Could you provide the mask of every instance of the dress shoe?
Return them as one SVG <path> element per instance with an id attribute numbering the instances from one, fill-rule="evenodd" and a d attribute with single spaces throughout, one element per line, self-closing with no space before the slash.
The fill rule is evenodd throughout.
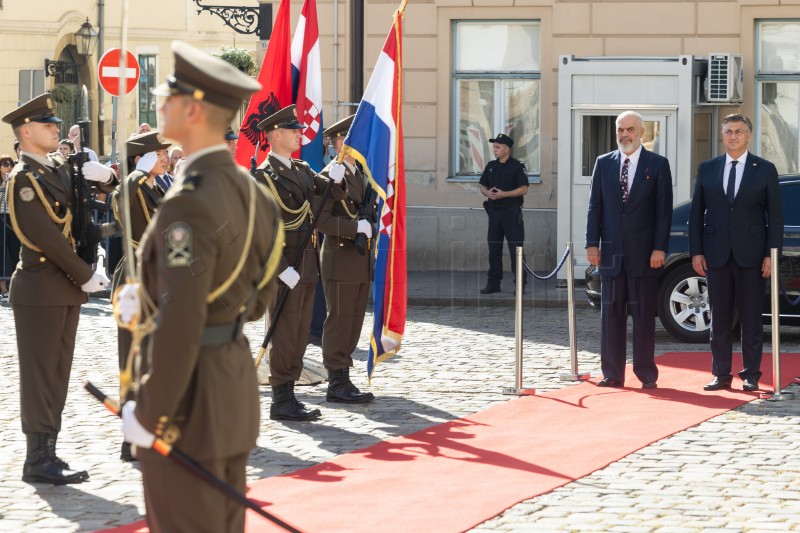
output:
<path id="1" fill-rule="evenodd" d="M 319 409 L 307 409 L 305 405 L 298 401 L 293 392 L 294 382 L 288 382 L 274 387 L 272 387 L 272 402 L 270 406 L 270 420 L 306 421 L 315 420 L 320 417 L 321 413 Z"/>
<path id="2" fill-rule="evenodd" d="M 309 344 L 322 347 L 322 337 L 318 335 L 313 334 L 309 334 L 307 344 Z"/>
<path id="3" fill-rule="evenodd" d="M 642 385 L 642 389 L 653 389 L 657 388 L 657 383 L 653 381 L 649 381 L 647 382 L 643 382 Z"/>
<path id="4" fill-rule="evenodd" d="M 500 286 L 488 284 L 485 287 L 480 290 L 481 295 L 482 294 L 490 294 L 497 293 L 501 292 Z"/>
<path id="5" fill-rule="evenodd" d="M 597 383 L 597 387 L 605 387 L 620 388 L 624 387 L 624 383 L 612 378 L 604 378 Z"/>
<path id="6" fill-rule="evenodd" d="M 724 389 L 729 389 L 731 386 L 732 378 L 723 378 L 715 376 L 712 381 L 705 385 L 703 389 L 707 391 L 714 391 Z"/>
<path id="7" fill-rule="evenodd" d="M 370 392 L 362 393 L 351 381 L 349 377 L 349 367 L 344 369 L 332 370 L 328 370 L 329 382 L 326 397 L 327 402 L 354 404 L 371 402 L 375 396 Z"/>
<path id="8" fill-rule="evenodd" d="M 743 390 L 746 391 L 755 391 L 759 389 L 759 386 L 758 381 L 751 378 L 745 378 L 743 381 Z"/>

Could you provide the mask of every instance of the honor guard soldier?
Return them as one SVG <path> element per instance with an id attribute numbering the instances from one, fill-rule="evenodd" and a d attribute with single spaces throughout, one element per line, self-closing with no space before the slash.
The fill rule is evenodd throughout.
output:
<path id="1" fill-rule="evenodd" d="M 7 190 L 7 200 L 12 226 L 21 243 L 20 260 L 11 278 L 10 299 L 14 315 L 20 367 L 21 420 L 27 442 L 27 455 L 23 469 L 22 481 L 58 484 L 81 483 L 89 478 L 87 472 L 73 469 L 56 455 L 56 444 L 62 421 L 62 413 L 66 400 L 81 304 L 88 302 L 88 294 L 106 288 L 108 280 L 102 273 L 96 272 L 75 252 L 75 239 L 72 234 L 73 202 L 73 179 L 63 159 L 48 157 L 59 145 L 58 124 L 63 121 L 54 116 L 50 94 L 42 94 L 3 117 L 3 121 L 10 124 L 21 148 L 20 160 L 11 173 Z M 85 163 L 84 168 L 85 179 L 114 181 L 109 172 L 93 168 L 100 163 Z M 113 185 L 97 183 L 106 192 L 113 190 Z"/>
<path id="2" fill-rule="evenodd" d="M 272 401 L 269 417 L 274 420 L 313 420 L 320 416 L 319 409 L 308 409 L 295 398 L 294 383 L 300 378 L 312 314 L 315 288 L 319 278 L 318 259 L 314 237 L 308 240 L 305 248 L 301 248 L 309 231 L 315 231 L 312 226 L 313 208 L 328 189 L 335 200 L 345 199 L 346 193 L 343 187 L 344 167 L 340 163 L 329 169 L 329 178 L 316 174 L 303 160 L 291 158 L 292 154 L 300 149 L 303 125 L 297 121 L 294 105 L 290 105 L 260 122 L 257 128 L 266 131 L 271 153 L 257 170 L 256 179 L 269 187 L 282 210 L 286 239 L 278 275 L 288 292 L 280 317 L 273 317 L 274 305 L 270 311 L 270 320 L 278 320 L 275 326 L 268 355 L 270 372 L 269 381 L 272 388 Z M 297 269 L 292 266 L 300 258 Z"/>
<path id="3" fill-rule="evenodd" d="M 373 274 L 372 255 L 367 244 L 367 250 L 358 250 L 354 241 L 359 233 L 371 240 L 373 228 L 371 221 L 359 218 L 359 213 L 368 196 L 368 181 L 351 156 L 345 156 L 343 160 L 345 168 L 346 198 L 336 201 L 328 200 L 333 205 L 320 216 L 319 230 L 326 235 L 321 248 L 321 275 L 327 306 L 327 315 L 323 329 L 322 346 L 323 362 L 328 371 L 329 383 L 326 398 L 328 402 L 353 403 L 365 403 L 374 399 L 373 393 L 363 393 L 350 381 L 349 370 L 353 365 L 352 354 L 356 347 L 361 333 Z M 323 134 L 331 139 L 331 143 L 337 155 L 342 151 L 343 144 L 355 115 L 338 122 L 325 130 Z M 326 175 L 335 163 L 331 162 L 320 174 Z"/>
<path id="4" fill-rule="evenodd" d="M 174 71 L 153 93 L 167 98 L 158 106 L 164 135 L 181 143 L 186 155 L 185 165 L 152 219 L 136 252 L 140 265 L 140 283 L 121 287 L 118 312 L 123 323 L 154 324 L 141 351 L 147 359 L 147 372 L 138 382 L 135 401 L 126 402 L 122 410 L 124 439 L 132 443 L 141 465 L 148 524 L 151 532 L 240 532 L 244 530 L 245 508 L 215 488 L 151 449 L 156 437 L 180 447 L 183 452 L 220 479 L 244 494 L 247 461 L 259 432 L 259 394 L 257 378 L 248 341 L 242 334 L 243 323 L 262 317 L 274 294 L 273 278 L 282 250 L 283 232 L 276 203 L 232 158 L 224 142 L 225 130 L 243 101 L 262 86 L 226 63 L 178 40 L 173 43 Z M 141 317 L 129 311 L 139 309 Z"/>
<path id="5" fill-rule="evenodd" d="M 112 206 L 115 219 L 123 234 L 127 232 L 126 225 L 121 217 L 130 214 L 130 234 L 126 236 L 130 243 L 130 250 L 135 251 L 165 192 L 156 181 L 156 177 L 164 173 L 170 162 L 166 151 L 172 144 L 165 142 L 158 130 L 133 135 L 126 143 L 127 168 L 134 169 L 118 186 L 112 197 Z M 128 368 L 128 358 L 131 347 L 131 332 L 126 328 L 118 326 L 118 357 L 121 380 L 128 381 L 132 373 L 132 368 Z M 125 282 L 128 258 L 124 257 L 117 265 L 112 278 L 112 295 L 116 294 L 117 289 Z M 120 459 L 127 462 L 135 459 L 130 452 L 130 443 L 122 443 Z M 127 382 L 121 387 L 128 390 L 128 396 L 120 399 L 122 403 L 134 397 Z M 127 209 L 119 209 L 123 198 L 127 203 Z M 122 247 L 124 254 L 129 249 L 126 245 Z M 124 186 L 125 194 L 121 193 Z"/>

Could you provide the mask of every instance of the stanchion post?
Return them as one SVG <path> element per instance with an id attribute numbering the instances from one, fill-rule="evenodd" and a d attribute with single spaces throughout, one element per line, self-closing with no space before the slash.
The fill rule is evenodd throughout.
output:
<path id="1" fill-rule="evenodd" d="M 522 337 L 523 319 L 523 307 L 522 303 L 524 283 L 524 268 L 523 247 L 516 247 L 516 269 L 515 312 L 515 387 L 503 388 L 502 393 L 504 394 L 521 396 L 526 395 L 535 395 L 535 389 L 523 387 L 523 341 Z"/>
<path id="2" fill-rule="evenodd" d="M 767 400 L 778 401 L 794 399 L 794 393 L 781 391 L 782 387 L 781 382 L 780 349 L 780 316 L 778 294 L 779 296 L 779 273 L 778 248 L 771 248 L 770 257 L 771 270 L 770 283 L 772 330 L 772 355 L 773 377 L 773 393 L 762 396 L 768 396 Z"/>
<path id="3" fill-rule="evenodd" d="M 568 307 L 568 321 L 570 348 L 570 356 L 571 372 L 559 374 L 562 381 L 584 381 L 589 379 L 589 373 L 579 373 L 578 369 L 576 321 L 574 295 L 574 251 L 572 242 L 566 242 L 569 256 L 566 261 L 567 269 L 566 275 L 567 279 Z"/>

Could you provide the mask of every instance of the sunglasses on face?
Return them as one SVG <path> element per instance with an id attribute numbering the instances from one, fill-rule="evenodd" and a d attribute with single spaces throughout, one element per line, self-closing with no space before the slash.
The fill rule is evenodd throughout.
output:
<path id="1" fill-rule="evenodd" d="M 0 167 L 13 167 L 13 163 L 8 161 L 2 161 L 4 162 L 0 162 Z"/>

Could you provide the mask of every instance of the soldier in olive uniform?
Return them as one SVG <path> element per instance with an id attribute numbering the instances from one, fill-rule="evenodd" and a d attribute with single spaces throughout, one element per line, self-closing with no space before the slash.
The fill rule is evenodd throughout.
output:
<path id="1" fill-rule="evenodd" d="M 72 204 L 72 178 L 63 159 L 47 156 L 60 144 L 57 124 L 62 121 L 54 116 L 50 94 L 44 94 L 33 99 L 5 116 L 2 120 L 11 125 L 22 150 L 20 161 L 11 173 L 7 191 L 8 207 L 13 228 L 22 244 L 20 260 L 11 278 L 10 299 L 14 312 L 20 368 L 21 422 L 27 441 L 27 456 L 23 469 L 23 481 L 59 484 L 78 483 L 89 479 L 85 471 L 73 470 L 56 455 L 56 443 L 66 398 L 81 304 L 88 302 L 88 293 L 103 290 L 109 281 L 104 275 L 96 272 L 76 254 L 71 225 L 74 208 Z M 98 169 L 99 163 L 85 163 L 84 172 L 86 179 L 99 180 L 100 189 L 110 193 L 115 180 L 110 170 Z"/>
<path id="2" fill-rule="evenodd" d="M 130 240 L 131 250 L 135 251 L 165 192 L 156 182 L 156 177 L 164 173 L 169 163 L 165 150 L 172 144 L 166 143 L 158 131 L 151 131 L 146 133 L 133 135 L 126 143 L 126 152 L 128 168 L 135 168 L 117 187 L 112 198 L 113 214 L 123 234 L 128 230 L 121 217 L 130 214 Z M 129 329 L 118 327 L 118 353 L 119 367 L 121 374 L 126 371 L 132 338 Z M 123 257 L 116 267 L 112 280 L 112 296 L 126 280 L 127 258 Z M 130 451 L 130 444 L 123 442 L 120 457 L 124 462 L 135 460 Z M 123 198 L 122 190 L 124 186 L 125 190 L 124 199 L 127 203 L 127 209 L 119 209 Z M 133 398 L 132 391 L 128 388 L 126 397 L 121 399 L 122 403 Z M 123 246 L 123 254 L 128 249 Z"/>
<path id="3" fill-rule="evenodd" d="M 244 508 L 189 472 L 150 449 L 156 437 L 175 444 L 207 470 L 244 493 L 247 461 L 258 435 L 260 406 L 257 378 L 248 341 L 242 334 L 242 325 L 263 315 L 274 294 L 273 278 L 282 248 L 283 235 L 279 212 L 269 193 L 255 182 L 244 169 L 236 165 L 226 147 L 223 134 L 242 101 L 262 86 L 226 63 L 177 40 L 171 44 L 175 59 L 174 73 L 153 93 L 167 97 L 159 107 L 165 136 L 182 143 L 187 157 L 178 179 L 170 189 L 145 232 L 136 254 L 140 262 L 141 287 L 123 285 L 119 298 L 124 302 L 131 287 L 141 300 L 156 303 L 155 326 L 142 347 L 149 372 L 140 379 L 135 401 L 126 402 L 122 410 L 124 439 L 134 444 L 142 469 L 148 526 L 152 532 L 241 532 L 244 528 Z"/>
<path id="4" fill-rule="evenodd" d="M 278 277 L 289 291 L 281 314 L 274 330 L 268 355 L 270 371 L 269 382 L 272 388 L 272 401 L 269 417 L 274 420 L 312 420 L 321 416 L 318 409 L 308 410 L 294 395 L 294 383 L 300 378 L 312 314 L 315 289 L 319 274 L 315 239 L 310 239 L 303 250 L 303 239 L 311 228 L 313 207 L 328 188 L 334 199 L 344 199 L 346 194 L 343 187 L 344 167 L 338 164 L 330 169 L 328 178 L 317 174 L 302 160 L 291 158 L 292 154 L 300 148 L 302 125 L 297 121 L 294 105 L 290 105 L 260 122 L 258 128 L 266 131 L 271 153 L 257 170 L 256 179 L 270 188 L 282 211 L 286 235 L 286 243 L 281 260 Z M 302 257 L 297 269 L 292 266 L 301 253 Z M 271 319 L 274 306 L 270 311 Z"/>
<path id="5" fill-rule="evenodd" d="M 372 257 L 367 248 L 362 256 L 353 242 L 359 233 L 370 239 L 373 230 L 371 221 L 357 218 L 369 184 L 366 177 L 350 155 L 343 158 L 345 168 L 346 198 L 338 201 L 328 200 L 333 205 L 320 216 L 319 228 L 325 235 L 321 251 L 321 276 L 327 304 L 327 315 L 323 331 L 322 345 L 323 363 L 328 370 L 329 382 L 326 398 L 328 402 L 353 403 L 363 403 L 371 401 L 374 397 L 372 393 L 363 393 L 350 381 L 349 370 L 353 365 L 352 354 L 356 347 L 361 334 L 373 272 Z M 342 151 L 343 143 L 355 115 L 342 120 L 326 129 L 324 134 L 329 137 L 337 155 Z M 320 173 L 326 176 L 333 162 Z"/>

